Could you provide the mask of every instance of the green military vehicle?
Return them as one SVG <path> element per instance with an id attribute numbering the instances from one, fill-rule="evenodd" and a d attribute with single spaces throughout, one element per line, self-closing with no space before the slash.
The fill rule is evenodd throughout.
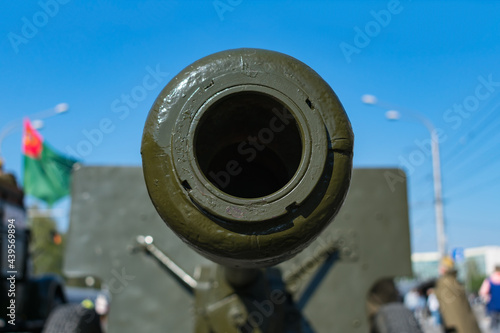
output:
<path id="1" fill-rule="evenodd" d="M 393 277 L 411 275 L 410 249 L 406 181 L 403 172 L 395 169 L 352 169 L 354 138 L 347 115 L 332 89 L 316 72 L 294 58 L 275 52 L 256 49 L 238 49 L 221 52 L 199 60 L 182 71 L 160 93 L 147 118 L 142 143 L 143 167 L 82 167 L 74 172 L 71 215 L 65 270 L 69 276 L 93 276 L 101 278 L 110 296 L 110 312 L 104 320 L 108 332 L 181 332 L 215 333 L 224 332 L 421 332 L 411 314 L 400 304 Z"/>
<path id="2" fill-rule="evenodd" d="M 58 305 L 66 302 L 63 280 L 59 276 L 53 275 L 33 276 L 30 269 L 31 265 L 29 249 L 30 231 L 27 224 L 26 212 L 23 199 L 24 195 L 23 190 L 19 188 L 13 175 L 0 173 L 0 251 L 1 265 L 0 302 L 2 310 L 0 314 L 0 332 L 40 332 L 51 311 Z"/>

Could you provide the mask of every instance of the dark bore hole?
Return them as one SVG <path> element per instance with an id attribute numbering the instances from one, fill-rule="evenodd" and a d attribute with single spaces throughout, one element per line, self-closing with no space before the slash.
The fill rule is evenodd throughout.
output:
<path id="1" fill-rule="evenodd" d="M 281 102 L 269 95 L 255 92 L 240 92 L 225 97 L 218 101 L 207 110 L 202 117 L 196 129 L 195 138 L 195 154 L 199 167 L 207 179 L 220 190 L 232 196 L 244 198 L 256 198 L 265 196 L 276 192 L 289 182 L 297 170 L 302 156 L 302 141 L 300 131 L 295 118 Z"/>

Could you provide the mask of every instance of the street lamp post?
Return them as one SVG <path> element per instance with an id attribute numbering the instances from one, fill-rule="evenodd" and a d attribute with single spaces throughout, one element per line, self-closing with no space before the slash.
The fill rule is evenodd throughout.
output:
<path id="1" fill-rule="evenodd" d="M 441 164 L 440 159 L 439 136 L 435 127 L 430 120 L 419 113 L 405 112 L 407 114 L 417 121 L 423 124 L 431 134 L 431 146 L 432 156 L 433 174 L 434 192 L 435 198 L 434 202 L 435 210 L 436 229 L 438 252 L 441 258 L 447 255 L 447 242 L 445 232 L 444 211 L 443 206 L 442 185 Z M 362 100 L 365 104 L 376 105 L 384 107 L 383 103 L 379 103 L 375 96 L 371 95 L 363 95 Z M 386 112 L 386 118 L 390 120 L 399 120 L 401 117 L 401 112 L 394 110 L 390 110 Z"/>
<path id="2" fill-rule="evenodd" d="M 50 109 L 34 114 L 28 117 L 34 119 L 32 122 L 34 128 L 38 129 L 42 128 L 44 124 L 42 119 L 48 118 L 68 111 L 69 107 L 68 103 L 61 103 Z M 0 131 L 0 165 L 2 161 L 1 150 L 3 141 L 7 136 L 15 131 L 21 127 L 22 127 L 22 119 L 18 119 L 9 123 L 3 127 Z"/>

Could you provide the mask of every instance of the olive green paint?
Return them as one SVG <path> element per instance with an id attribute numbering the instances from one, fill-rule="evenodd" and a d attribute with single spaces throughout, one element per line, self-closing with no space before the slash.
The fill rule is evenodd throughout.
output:
<path id="1" fill-rule="evenodd" d="M 203 275 L 197 267 L 211 265 L 209 261 L 186 246 L 164 223 L 158 215 L 149 198 L 140 167 L 84 166 L 73 173 L 71 214 L 64 264 L 65 275 L 72 277 L 84 277 L 90 275 L 100 279 L 111 293 L 111 301 L 108 328 L 109 333 L 150 332 L 193 332 L 196 314 L 192 312 L 194 299 L 151 257 L 143 252 L 132 252 L 138 235 L 151 235 L 156 245 L 185 271 L 199 280 Z M 309 247 L 290 260 L 283 262 L 279 266 L 285 281 L 301 267 L 306 274 L 292 286 L 297 300 L 317 268 L 313 259 L 334 244 L 340 247 L 340 261 L 332 267 L 304 309 L 304 315 L 316 333 L 329 332 L 369 332 L 366 304 L 366 297 L 371 288 L 380 278 L 411 275 L 410 244 L 406 180 L 402 179 L 391 188 L 386 181 L 387 175 L 403 174 L 401 170 L 389 169 L 354 169 L 348 195 L 337 217 Z"/>
<path id="2" fill-rule="evenodd" d="M 347 193 L 352 170 L 353 134 L 347 115 L 332 89 L 317 73 L 296 59 L 277 52 L 255 49 L 235 49 L 214 54 L 197 61 L 180 72 L 161 92 L 148 115 L 144 130 L 142 144 L 143 170 L 149 194 L 156 209 L 167 225 L 183 240 L 207 258 L 227 266 L 252 268 L 270 266 L 291 258 L 310 244 L 329 223 L 339 210 Z M 303 142 L 306 151 L 296 174 L 287 186 L 277 192 L 262 198 L 245 199 L 232 197 L 219 190 L 202 175 L 193 159 L 192 144 L 196 122 L 210 103 L 222 94 L 229 94 L 243 89 L 262 92 L 275 98 L 285 105 L 294 116 L 301 130 Z M 190 190 L 182 186 L 183 180 L 189 182 Z M 284 209 L 290 205 L 294 208 L 289 211 Z"/>

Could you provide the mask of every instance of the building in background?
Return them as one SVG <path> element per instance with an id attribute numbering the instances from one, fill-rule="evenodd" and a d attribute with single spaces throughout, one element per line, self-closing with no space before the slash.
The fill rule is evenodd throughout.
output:
<path id="1" fill-rule="evenodd" d="M 476 292 L 484 278 L 493 272 L 495 266 L 500 264 L 500 246 L 484 246 L 486 247 L 471 248 L 460 251 L 454 251 L 456 263 L 458 271 L 458 279 L 466 284 L 468 290 Z M 439 257 L 439 252 L 428 252 L 424 253 L 413 253 L 412 260 L 414 278 L 419 281 L 424 281 L 434 279 L 438 277 Z"/>

